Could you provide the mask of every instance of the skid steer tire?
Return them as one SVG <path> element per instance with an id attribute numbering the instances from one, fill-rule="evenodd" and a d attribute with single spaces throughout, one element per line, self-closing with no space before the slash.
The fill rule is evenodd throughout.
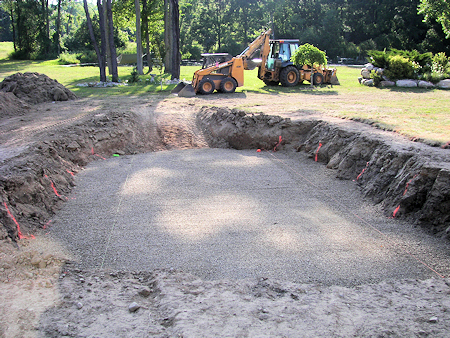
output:
<path id="1" fill-rule="evenodd" d="M 208 78 L 205 78 L 200 81 L 199 86 L 198 92 L 201 94 L 206 95 L 213 93 L 215 89 L 215 85 L 213 81 L 212 80 Z"/>
<path id="2" fill-rule="evenodd" d="M 323 74 L 319 73 L 315 73 L 313 76 L 313 84 L 316 85 L 322 85 L 324 82 L 324 78 Z"/>
<path id="3" fill-rule="evenodd" d="M 222 80 L 220 84 L 220 91 L 223 93 L 234 93 L 236 89 L 237 85 L 237 83 L 235 79 L 230 77 L 227 77 Z"/>
<path id="4" fill-rule="evenodd" d="M 294 66 L 288 66 L 284 68 L 283 68 L 280 73 L 280 81 L 282 86 L 287 87 L 292 87 L 297 85 L 300 77 L 298 69 Z"/>

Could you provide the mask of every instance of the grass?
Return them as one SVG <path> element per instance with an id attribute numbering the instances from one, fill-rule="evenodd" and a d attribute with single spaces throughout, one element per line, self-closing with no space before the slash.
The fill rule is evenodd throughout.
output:
<path id="1" fill-rule="evenodd" d="M 8 58 L 9 54 L 14 51 L 13 42 L 0 42 L 0 60 Z"/>
<path id="2" fill-rule="evenodd" d="M 272 94 L 277 95 L 276 101 L 283 100 L 285 109 L 293 111 L 303 109 L 309 109 L 337 117 L 362 121 L 384 129 L 393 130 L 412 138 L 417 138 L 427 140 L 432 143 L 444 144 L 450 141 L 450 114 L 448 110 L 450 103 L 450 91 L 437 89 L 377 88 L 363 86 L 358 83 L 359 68 L 340 66 L 337 74 L 341 85 L 316 87 L 312 90 L 308 83 L 294 88 L 272 87 L 267 86 L 257 78 L 257 70 L 245 72 L 245 85 L 237 89 L 237 93 L 266 94 Z M 112 95 L 127 95 L 144 96 L 161 93 L 167 95 L 174 86 L 164 84 L 170 76 L 164 74 L 160 75 L 155 68 L 152 73 L 156 75 L 156 83 L 150 83 L 151 75 L 140 76 L 141 82 L 127 86 L 108 88 L 101 88 L 77 87 L 78 83 L 99 81 L 99 72 L 97 67 L 65 67 L 58 64 L 57 60 L 41 61 L 12 61 L 5 59 L 12 50 L 12 43 L 4 43 L 0 44 L 0 82 L 3 78 L 18 72 L 36 72 L 43 73 L 63 84 L 81 97 L 106 97 Z M 191 80 L 193 73 L 200 67 L 194 66 L 181 67 L 181 79 Z M 119 77 L 123 80 L 129 79 L 133 67 L 119 67 Z M 269 104 L 265 95 L 262 99 L 262 104 Z M 274 110 L 273 114 L 278 113 Z"/>

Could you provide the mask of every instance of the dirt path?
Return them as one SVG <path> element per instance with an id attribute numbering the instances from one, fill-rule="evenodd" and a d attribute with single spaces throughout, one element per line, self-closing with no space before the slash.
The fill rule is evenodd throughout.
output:
<path id="1" fill-rule="evenodd" d="M 16 245 L 5 239 L 0 243 L 0 337 L 119 336 L 149 337 L 196 337 L 223 336 L 238 337 L 291 336 L 301 331 L 307 336 L 339 337 L 344 336 L 379 337 L 427 336 L 445 337 L 450 314 L 449 281 L 444 279 L 402 281 L 394 280 L 355 288 L 294 284 L 283 281 L 202 281 L 193 276 L 175 271 L 155 272 L 81 271 L 63 263 L 74 258 L 56 243 L 44 239 L 38 232 L 35 240 L 22 240 Z M 202 106 L 217 106 L 261 111 L 269 114 L 280 113 L 287 117 L 304 116 L 318 116 L 323 112 L 313 93 L 299 96 L 260 95 L 244 93 L 233 96 L 214 95 L 208 98 L 188 99 L 162 96 L 136 97 L 113 97 L 103 100 L 82 99 L 72 102 L 44 103 L 33 107 L 20 116 L 2 118 L 0 125 L 0 161 L 2 178 L 15 173 L 23 178 L 17 185 L 22 186 L 35 166 L 40 178 L 33 185 L 40 188 L 35 200 L 53 194 L 52 205 L 42 205 L 36 210 L 28 210 L 24 205 L 33 190 L 25 191 L 11 208 L 20 223 L 31 214 L 44 233 L 51 224 L 50 214 L 70 196 L 71 174 L 65 171 L 79 172 L 89 161 L 118 152 L 125 154 L 137 152 L 207 147 L 207 143 L 194 117 Z M 68 164 L 52 150 L 75 161 L 76 166 Z M 334 104 L 343 104 L 342 98 L 334 96 L 327 99 Z M 136 132 L 130 120 L 145 127 L 143 132 Z M 134 312 L 127 307 L 134 301 L 141 308 Z M 50 183 L 58 187 L 60 196 L 55 196 Z M 56 172 L 56 164 L 64 169 L 64 177 Z M 38 159 L 16 155 L 36 153 Z M 73 140 L 70 144 L 62 143 L 63 138 Z M 312 103 L 305 108 L 305 100 Z M 49 211 L 39 214 L 47 206 Z"/>

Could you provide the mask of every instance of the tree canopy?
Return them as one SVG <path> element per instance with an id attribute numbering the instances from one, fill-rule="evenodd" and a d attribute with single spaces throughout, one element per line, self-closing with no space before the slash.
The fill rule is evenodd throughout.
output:
<path id="1" fill-rule="evenodd" d="M 419 9 L 418 13 L 425 15 L 425 21 L 429 21 L 434 20 L 440 23 L 443 29 L 446 34 L 446 38 L 450 38 L 450 3 L 446 0 L 421 0 L 419 5 Z"/>
<path id="2" fill-rule="evenodd" d="M 201 53 L 212 52 L 224 52 L 237 55 L 266 28 L 273 28 L 274 38 L 299 39 L 301 44 L 308 43 L 324 51 L 330 58 L 345 57 L 365 59 L 368 50 L 398 49 L 450 54 L 450 3 L 444 0 L 236 0 L 178 0 L 181 59 L 201 59 Z M 0 0 L 0 39 L 14 41 L 16 50 L 15 56 L 26 58 L 45 58 L 56 56 L 59 51 L 77 52 L 81 49 L 92 49 L 84 23 L 86 19 L 81 2 L 66 0 Z M 164 47 L 164 0 L 139 0 L 140 7 L 142 40 L 144 45 L 144 53 L 156 60 L 164 60 L 166 51 Z M 114 41 L 118 47 L 128 41 L 136 41 L 135 0 L 113 0 Z M 98 15 L 96 6 L 90 2 L 89 9 L 92 18 Z M 94 19 L 94 33 L 98 34 Z"/>

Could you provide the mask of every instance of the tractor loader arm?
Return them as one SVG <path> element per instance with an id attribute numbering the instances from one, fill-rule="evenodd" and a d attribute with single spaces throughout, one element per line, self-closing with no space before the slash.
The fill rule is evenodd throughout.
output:
<path id="1" fill-rule="evenodd" d="M 263 56 L 266 55 L 266 60 L 269 53 L 269 42 L 272 31 L 273 30 L 269 29 L 254 40 L 241 54 L 237 56 L 243 59 L 244 67 L 245 70 L 251 70 L 258 66 L 265 61 Z M 260 56 L 262 60 L 260 59 L 256 62 L 252 61 L 255 52 L 261 48 Z"/>

